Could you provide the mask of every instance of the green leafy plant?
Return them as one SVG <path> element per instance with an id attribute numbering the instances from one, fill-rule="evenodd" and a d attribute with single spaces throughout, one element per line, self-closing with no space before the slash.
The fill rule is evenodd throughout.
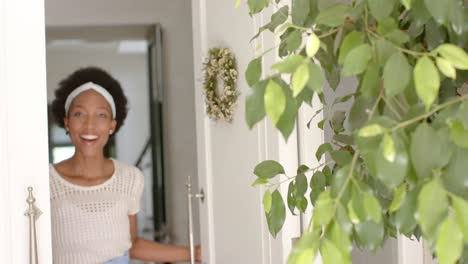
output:
<path id="1" fill-rule="evenodd" d="M 402 234 L 410 238 L 424 239 L 441 263 L 468 263 L 468 107 L 467 96 L 458 91 L 467 81 L 468 60 L 467 49 L 468 29 L 466 0 L 356 0 L 352 1 L 306 0 L 247 0 L 251 14 L 256 14 L 271 6 L 276 10 L 269 23 L 262 26 L 255 38 L 269 30 L 277 36 L 280 44 L 265 52 L 277 52 L 281 60 L 269 69 L 262 69 L 262 58 L 266 53 L 254 58 L 248 65 L 245 76 L 251 89 L 246 101 L 246 121 L 250 128 L 266 117 L 276 126 L 286 140 L 293 130 L 298 110 L 303 103 L 310 104 L 315 94 L 324 106 L 316 114 L 322 111 L 324 118 L 317 125 L 322 129 L 329 127 L 334 134 L 332 140 L 321 145 L 315 152 L 320 165 L 313 168 L 302 164 L 295 175 L 286 175 L 282 165 L 270 159 L 257 165 L 253 173 L 258 177 L 253 184 L 267 186 L 263 200 L 264 208 L 270 232 L 274 237 L 281 230 L 286 216 L 286 205 L 292 214 L 304 211 L 313 204 L 313 215 L 307 230 L 292 250 L 287 263 L 311 263 L 319 251 L 324 263 L 351 263 L 351 251 L 354 246 L 375 251 L 389 238 Z M 327 102 L 324 92 L 334 93 L 343 76 L 357 79 L 357 87 L 351 87 L 352 94 Z M 346 102 L 353 102 L 349 111 L 336 110 L 336 106 Z M 283 198 L 278 189 L 280 184 L 289 184 L 287 196 Z"/>

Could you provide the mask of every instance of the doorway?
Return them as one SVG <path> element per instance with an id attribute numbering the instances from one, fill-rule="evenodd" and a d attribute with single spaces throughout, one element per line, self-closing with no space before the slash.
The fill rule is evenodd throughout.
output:
<path id="1" fill-rule="evenodd" d="M 138 235 L 146 239 L 169 243 L 172 239 L 166 227 L 165 184 L 163 138 L 163 91 L 162 60 L 161 56 L 162 42 L 161 26 L 157 25 L 140 25 L 142 26 L 56 27 L 47 27 L 46 32 L 47 87 L 48 100 L 49 104 L 54 98 L 54 92 L 60 81 L 79 68 L 93 66 L 101 68 L 108 72 L 119 81 L 129 102 L 129 110 L 128 115 L 122 128 L 116 136 L 111 138 L 105 149 L 105 155 L 135 166 L 143 172 L 145 179 L 145 188 L 143 194 L 141 210 L 138 216 Z M 49 159 L 53 164 L 73 156 L 74 148 L 65 130 L 56 125 L 51 114 L 49 114 Z"/>

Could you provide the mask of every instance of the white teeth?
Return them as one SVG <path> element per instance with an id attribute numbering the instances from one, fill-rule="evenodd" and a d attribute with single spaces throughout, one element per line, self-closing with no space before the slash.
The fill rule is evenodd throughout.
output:
<path id="1" fill-rule="evenodd" d="M 87 140 L 94 140 L 98 138 L 98 136 L 96 135 L 81 135 L 81 137 Z"/>

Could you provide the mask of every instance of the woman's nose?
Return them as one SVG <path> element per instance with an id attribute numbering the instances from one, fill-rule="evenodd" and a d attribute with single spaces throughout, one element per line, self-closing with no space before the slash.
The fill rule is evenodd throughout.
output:
<path id="1" fill-rule="evenodd" d="M 95 127 L 95 123 L 96 121 L 93 117 L 89 116 L 88 116 L 85 121 L 86 128 L 91 129 L 89 128 L 93 128 Z"/>

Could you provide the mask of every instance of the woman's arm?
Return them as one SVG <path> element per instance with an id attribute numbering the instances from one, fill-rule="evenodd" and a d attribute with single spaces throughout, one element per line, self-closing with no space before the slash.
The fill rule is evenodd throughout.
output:
<path id="1" fill-rule="evenodd" d="M 190 257 L 189 248 L 184 246 L 171 245 L 159 243 L 153 241 L 142 239 L 137 237 L 137 228 L 136 215 L 129 215 L 130 229 L 132 242 L 132 246 L 130 250 L 130 254 L 131 258 L 139 259 L 146 261 L 169 262 L 176 262 L 189 261 Z M 200 250 L 201 249 L 197 248 L 196 257 L 197 261 L 201 260 L 200 254 Z"/>

